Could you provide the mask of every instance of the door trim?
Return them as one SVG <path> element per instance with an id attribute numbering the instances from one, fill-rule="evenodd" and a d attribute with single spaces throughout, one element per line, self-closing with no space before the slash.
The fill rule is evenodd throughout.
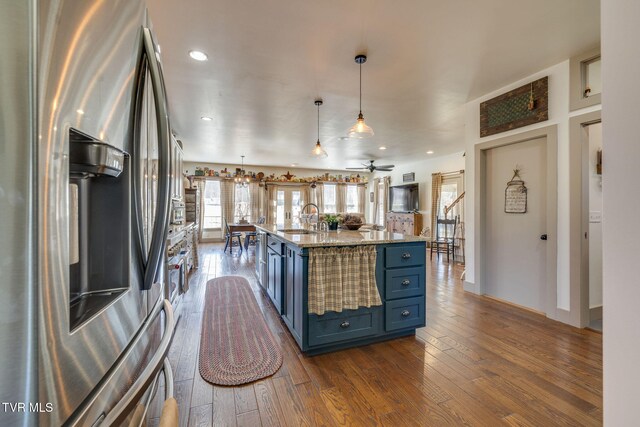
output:
<path id="1" fill-rule="evenodd" d="M 589 240 L 582 238 L 583 234 L 588 228 L 588 197 L 584 197 L 585 187 L 588 192 L 588 168 L 584 167 L 585 161 L 588 161 L 588 150 L 584 150 L 584 142 L 588 141 L 587 126 L 601 122 L 601 110 L 571 117 L 569 123 L 569 151 L 570 219 L 570 256 L 569 260 L 570 286 L 570 304 L 567 323 L 580 328 L 588 326 L 590 320 L 589 297 Z"/>
<path id="2" fill-rule="evenodd" d="M 566 316 L 557 307 L 557 166 L 557 124 L 497 139 L 475 145 L 475 159 L 474 210 L 476 221 L 474 251 L 474 259 L 476 271 L 476 285 L 478 293 L 482 295 L 486 293 L 486 273 L 484 256 L 486 235 L 486 152 L 491 149 L 541 138 L 545 138 L 546 142 L 547 160 L 546 170 L 547 174 L 547 234 L 551 237 L 547 242 L 547 271 L 546 304 L 545 313 L 547 317 L 557 320 L 562 320 Z"/>

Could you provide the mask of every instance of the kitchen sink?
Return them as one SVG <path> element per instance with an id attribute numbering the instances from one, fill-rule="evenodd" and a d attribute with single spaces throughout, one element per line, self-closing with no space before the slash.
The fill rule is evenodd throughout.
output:
<path id="1" fill-rule="evenodd" d="M 276 231 L 288 234 L 316 234 L 316 232 L 314 231 L 302 229 L 279 229 Z"/>

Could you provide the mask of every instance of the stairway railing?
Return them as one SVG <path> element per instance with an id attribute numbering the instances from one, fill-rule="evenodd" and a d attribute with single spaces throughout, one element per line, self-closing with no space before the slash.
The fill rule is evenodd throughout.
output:
<path id="1" fill-rule="evenodd" d="M 450 211 L 464 198 L 465 194 L 465 192 L 462 192 L 449 206 L 445 206 L 444 209 L 445 219 L 447 219 L 447 216 Z"/>

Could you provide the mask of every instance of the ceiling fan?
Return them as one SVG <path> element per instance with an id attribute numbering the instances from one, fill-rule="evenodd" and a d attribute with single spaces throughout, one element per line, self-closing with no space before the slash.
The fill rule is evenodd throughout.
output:
<path id="1" fill-rule="evenodd" d="M 392 171 L 392 168 L 396 167 L 394 166 L 396 165 L 374 165 L 374 160 L 370 160 L 370 164 L 367 164 L 369 165 L 363 163 L 363 167 L 349 167 L 345 169 L 352 170 L 369 170 L 370 172 L 374 172 L 375 170 L 382 171 Z"/>

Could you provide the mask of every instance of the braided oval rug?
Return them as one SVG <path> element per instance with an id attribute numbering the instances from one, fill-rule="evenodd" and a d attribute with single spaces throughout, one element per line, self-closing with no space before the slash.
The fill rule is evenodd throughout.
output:
<path id="1" fill-rule="evenodd" d="M 274 374 L 281 366 L 283 358 L 277 344 L 266 323 L 249 284 L 245 278 L 236 276 L 227 276 L 207 281 L 206 288 L 199 355 L 199 370 L 202 378 L 211 383 L 219 385 L 237 385 L 252 382 Z"/>

